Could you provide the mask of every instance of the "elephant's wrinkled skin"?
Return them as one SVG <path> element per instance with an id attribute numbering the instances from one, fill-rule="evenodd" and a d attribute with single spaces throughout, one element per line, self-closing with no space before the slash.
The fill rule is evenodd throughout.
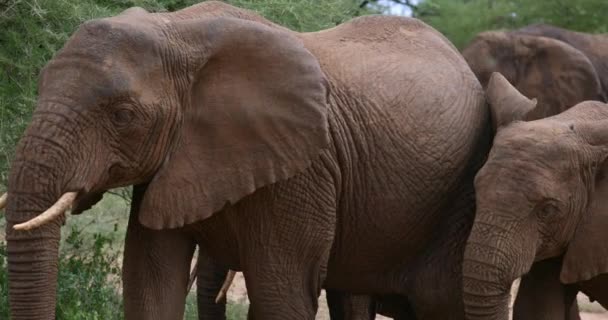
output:
<path id="1" fill-rule="evenodd" d="M 608 306 L 607 288 L 608 258 L 608 181 L 605 174 L 608 169 L 608 105 L 597 101 L 585 101 L 558 115 L 534 121 L 522 121 L 529 112 L 533 112 L 535 103 L 523 96 L 497 73 L 488 83 L 488 96 L 492 117 L 498 129 L 489 158 L 475 178 L 477 213 L 466 247 L 463 268 L 464 301 L 467 319 L 508 319 L 508 299 L 511 282 L 525 273 L 514 309 L 514 319 L 570 319 L 579 317 L 571 309 L 578 290 L 582 291 L 603 305 Z"/>
<path id="2" fill-rule="evenodd" d="M 487 87 L 492 72 L 499 72 L 519 91 L 526 96 L 537 100 L 537 105 L 521 119 L 528 121 L 544 118 L 560 113 L 582 101 L 591 100 L 605 101 L 606 96 L 598 72 L 606 73 L 594 50 L 589 50 L 592 46 L 583 44 L 590 42 L 565 42 L 557 35 L 566 35 L 573 39 L 602 39 L 603 35 L 586 35 L 543 25 L 533 25 L 522 29 L 508 32 L 500 31 L 489 31 L 478 34 L 462 52 L 465 59 L 484 87 Z M 578 319 L 578 308 L 574 298 L 579 289 L 575 286 L 563 286 L 552 281 L 551 275 L 560 261 L 553 261 L 534 264 L 530 271 L 523 277 L 518 296 L 514 306 L 514 320 L 537 319 Z M 602 46 L 601 41 L 593 46 Z M 546 37 L 553 33 L 555 37 Z M 543 30 L 552 32 L 539 32 Z"/>
<path id="3" fill-rule="evenodd" d="M 531 35 L 541 36 L 559 40 L 569 45 L 583 53 L 587 57 L 594 67 L 598 75 L 601 84 L 604 101 L 608 98 L 608 34 L 591 34 L 573 31 L 546 24 L 533 24 L 517 30 L 519 32 Z"/>
<path id="4" fill-rule="evenodd" d="M 126 319 L 182 319 L 191 258 L 196 243 L 221 265 L 244 273 L 251 305 L 250 317 L 257 319 L 314 319 L 320 287 L 351 293 L 407 295 L 418 317 L 426 319 L 454 319 L 463 318 L 460 273 L 462 254 L 474 213 L 473 177 L 489 149 L 490 124 L 482 88 L 462 57 L 442 35 L 418 20 L 400 17 L 365 16 L 321 32 L 299 34 L 273 24 L 252 13 L 217 2 L 208 2 L 173 13 L 151 14 L 135 7 L 118 16 L 85 22 L 41 72 L 37 107 L 31 123 L 19 143 L 9 177 L 7 217 L 8 264 L 11 315 L 13 319 L 54 319 L 60 218 L 26 232 L 12 227 L 36 216 L 67 192 L 78 192 L 74 213 L 87 209 L 108 188 L 135 184 L 127 234 L 123 270 Z"/>
<path id="5" fill-rule="evenodd" d="M 596 69 L 588 57 L 582 52 L 568 44 L 558 40 L 541 36 L 526 34 L 519 31 L 506 32 L 502 31 L 488 31 L 478 34 L 461 53 L 485 89 L 493 72 L 499 72 L 525 96 L 537 99 L 538 107 L 528 114 L 526 120 L 534 120 L 554 115 L 564 111 L 582 101 L 591 100 L 605 101 L 599 77 Z"/>

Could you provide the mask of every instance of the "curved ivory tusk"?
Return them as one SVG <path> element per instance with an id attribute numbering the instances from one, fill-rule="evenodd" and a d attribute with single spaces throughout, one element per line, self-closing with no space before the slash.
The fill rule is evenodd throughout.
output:
<path id="1" fill-rule="evenodd" d="M 8 193 L 4 193 L 1 197 L 0 195 L 0 210 L 1 210 L 6 207 L 8 199 Z"/>
<path id="2" fill-rule="evenodd" d="M 215 303 L 219 303 L 219 302 L 226 294 L 230 286 L 233 281 L 236 274 L 236 272 L 232 270 L 228 270 L 228 273 L 220 290 L 215 300 Z"/>
<path id="3" fill-rule="evenodd" d="M 190 274 L 189 281 L 186 292 L 189 293 L 195 281 L 197 274 L 198 265 L 198 261 L 197 261 L 194 266 Z"/>
<path id="4" fill-rule="evenodd" d="M 48 222 L 65 213 L 65 212 L 73 203 L 77 196 L 77 192 L 67 192 L 60 197 L 55 204 L 44 212 L 32 219 L 26 222 L 12 226 L 16 230 L 29 230 L 40 226 Z"/>

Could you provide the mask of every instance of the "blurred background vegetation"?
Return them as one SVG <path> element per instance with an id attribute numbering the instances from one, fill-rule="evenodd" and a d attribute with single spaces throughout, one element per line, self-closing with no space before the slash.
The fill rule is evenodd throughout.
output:
<path id="1" fill-rule="evenodd" d="M 402 14 L 416 17 L 428 23 L 444 34 L 461 50 L 476 33 L 486 30 L 518 28 L 532 23 L 543 22 L 578 31 L 597 33 L 608 32 L 605 15 L 608 11 L 608 0 L 345 0 L 227 0 L 231 4 L 253 10 L 273 21 L 297 31 L 314 31 L 334 26 L 357 16 L 373 13 Z M 36 102 L 37 77 L 40 70 L 82 22 L 94 18 L 114 15 L 129 7 L 140 6 L 150 11 L 174 11 L 201 1 L 194 0 L 0 0 L 0 192 L 5 192 L 9 166 L 17 141 L 29 121 Z M 58 319 L 122 319 L 122 312 L 120 294 L 120 263 L 130 196 L 129 189 L 114 190 L 89 212 L 69 219 L 64 231 L 60 263 Z M 3 221 L 0 217 L 0 319 L 8 319 L 8 308 L 5 249 Z M 234 302 L 229 309 L 229 319 L 245 319 L 246 306 Z M 186 319 L 197 319 L 192 295 L 188 305 Z"/>

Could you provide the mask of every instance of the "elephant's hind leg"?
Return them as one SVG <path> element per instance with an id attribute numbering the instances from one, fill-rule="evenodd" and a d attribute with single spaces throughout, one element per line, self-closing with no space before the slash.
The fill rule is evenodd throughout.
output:
<path id="1" fill-rule="evenodd" d="M 198 320 L 222 320 L 226 319 L 226 296 L 216 303 L 215 300 L 222 286 L 228 272 L 227 268 L 215 260 L 209 255 L 204 247 L 200 247 L 198 258 L 197 289 Z"/>

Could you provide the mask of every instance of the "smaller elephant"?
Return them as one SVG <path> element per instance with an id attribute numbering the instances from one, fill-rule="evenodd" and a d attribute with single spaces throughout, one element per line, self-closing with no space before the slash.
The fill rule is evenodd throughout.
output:
<path id="1" fill-rule="evenodd" d="M 514 307 L 514 319 L 575 319 L 579 316 L 573 311 L 576 294 L 580 290 L 604 306 L 608 305 L 608 105 L 598 101 L 585 101 L 555 116 L 533 121 L 523 121 L 529 113 L 534 112 L 536 102 L 523 96 L 500 73 L 494 73 L 489 80 L 487 94 L 491 109 L 492 120 L 497 131 L 488 159 L 475 178 L 476 202 L 476 217 L 466 246 L 463 267 L 463 280 L 465 311 L 467 319 L 508 319 L 509 290 L 513 281 L 523 275 L 519 294 Z"/>
<path id="2" fill-rule="evenodd" d="M 599 76 L 594 65 L 586 55 L 571 45 L 558 40 L 542 36 L 526 34 L 519 32 L 488 31 L 478 34 L 462 52 L 465 59 L 483 86 L 487 87 L 492 72 L 499 72 L 518 90 L 527 97 L 532 97 L 538 99 L 538 106 L 528 114 L 526 120 L 533 120 L 551 116 L 564 111 L 577 103 L 587 100 L 596 100 L 605 101 Z"/>

